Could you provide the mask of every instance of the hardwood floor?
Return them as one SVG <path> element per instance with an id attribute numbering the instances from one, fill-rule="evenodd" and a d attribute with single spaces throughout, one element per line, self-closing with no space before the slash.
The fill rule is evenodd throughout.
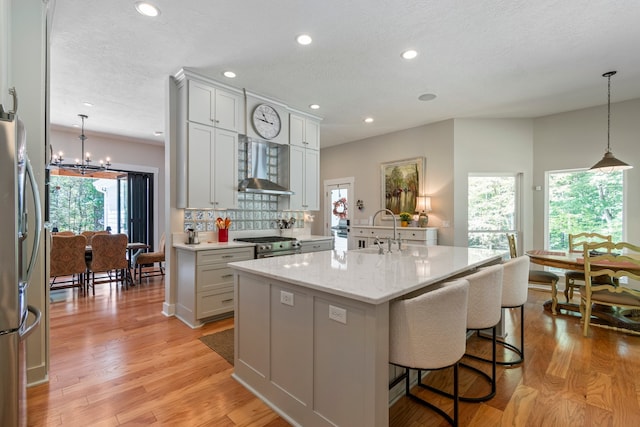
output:
<path id="1" fill-rule="evenodd" d="M 50 308 L 51 326 L 51 351 L 50 382 L 28 389 L 29 426 L 110 426 L 133 425 L 194 426 L 285 426 L 289 425 L 230 377 L 233 367 L 199 341 L 198 337 L 232 327 L 233 318 L 211 323 L 194 331 L 175 318 L 166 318 L 161 313 L 165 285 L 161 277 L 154 277 L 146 284 L 124 291 L 104 283 L 96 289 L 96 296 L 85 296 L 71 289 L 55 296 Z M 640 417 L 640 337 L 593 327 L 589 339 L 582 336 L 579 318 L 561 315 L 553 316 L 542 310 L 542 305 L 549 293 L 531 290 L 525 310 L 526 360 L 523 366 L 498 369 L 497 396 L 482 404 L 460 403 L 461 426 L 636 426 Z M 448 425 L 427 409 L 402 397 L 390 410 L 390 426 L 437 426 Z M 472 380 L 463 370 L 461 389 L 481 393 L 485 385 Z M 488 341 L 473 339 L 468 346 L 478 352 L 486 352 Z M 507 317 L 509 332 L 518 318 L 515 311 Z M 449 378 L 448 372 L 437 374 Z M 428 400 L 439 401 L 430 395 Z"/>

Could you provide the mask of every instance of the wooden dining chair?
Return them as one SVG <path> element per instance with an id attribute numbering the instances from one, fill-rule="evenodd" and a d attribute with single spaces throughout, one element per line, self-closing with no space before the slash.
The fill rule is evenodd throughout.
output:
<path id="1" fill-rule="evenodd" d="M 80 235 L 67 236 L 63 235 L 51 235 L 50 270 L 49 274 L 50 280 L 50 289 L 75 288 L 79 288 L 85 291 L 87 266 L 85 261 L 86 239 L 84 236 Z M 71 276 L 69 280 L 58 281 L 58 279 L 67 276 Z"/>
<path id="2" fill-rule="evenodd" d="M 127 248 L 128 238 L 126 234 L 95 234 L 92 239 L 92 254 L 89 266 L 90 279 L 88 285 L 93 289 L 93 295 L 95 295 L 95 285 L 99 283 L 113 282 L 114 277 L 110 274 L 115 271 L 115 282 L 120 281 L 126 289 L 132 281 L 131 274 L 127 257 Z M 107 278 L 103 276 L 96 279 L 96 273 L 107 273 Z"/>
<path id="3" fill-rule="evenodd" d="M 615 243 L 609 242 L 589 243 L 583 245 L 585 287 L 580 288 L 581 299 L 580 308 L 584 324 L 583 331 L 584 336 L 588 336 L 593 304 L 605 305 L 613 307 L 618 317 L 626 322 L 630 320 L 624 316 L 624 310 L 640 310 L 640 288 L 637 283 L 640 279 L 640 247 L 626 242 Z M 595 325 L 616 330 L 620 329 L 630 333 L 640 334 L 639 330 L 619 328 L 614 324 L 593 324 Z M 593 251 L 603 252 L 602 255 L 593 256 Z M 598 283 L 594 282 L 594 278 L 605 278 Z M 635 281 L 636 286 L 632 287 L 630 281 Z"/>
<path id="4" fill-rule="evenodd" d="M 139 254 L 135 257 L 134 270 L 134 275 L 137 279 L 139 284 L 141 283 L 143 271 L 143 266 L 158 264 L 158 270 L 149 272 L 145 272 L 148 276 L 155 275 L 164 275 L 164 268 L 162 264 L 165 260 L 165 234 L 163 233 L 160 239 L 159 250 L 154 252 L 144 252 Z"/>
<path id="5" fill-rule="evenodd" d="M 612 242 L 612 235 L 604 235 L 597 233 L 580 233 L 578 234 L 569 234 L 569 252 L 582 253 L 584 243 L 593 243 Z M 585 279 L 585 275 L 584 271 L 567 271 L 565 274 L 565 287 L 564 294 L 567 302 L 573 299 L 575 289 L 579 289 L 584 285 Z M 592 278 L 592 282 L 603 283 L 609 283 L 610 278 L 602 276 Z"/>
<path id="6" fill-rule="evenodd" d="M 557 285 L 559 278 L 556 274 L 547 271 L 534 269 L 535 270 L 529 270 L 528 282 L 533 284 L 549 286 L 551 291 L 552 301 L 552 314 L 557 315 Z M 507 233 L 507 237 L 509 245 L 511 259 L 518 257 L 517 250 L 517 246 L 515 234 Z"/>

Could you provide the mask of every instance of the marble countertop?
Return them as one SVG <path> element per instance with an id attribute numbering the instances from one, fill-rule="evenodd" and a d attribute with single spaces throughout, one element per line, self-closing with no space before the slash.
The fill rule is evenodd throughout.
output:
<path id="1" fill-rule="evenodd" d="M 201 232 L 200 241 L 201 243 L 193 245 L 194 244 L 187 244 L 182 241 L 173 242 L 173 247 L 185 250 L 194 251 L 229 248 L 240 247 L 255 246 L 255 243 L 239 242 L 233 241 L 230 237 L 230 241 L 221 243 L 216 241 L 217 237 L 213 235 L 209 236 Z M 295 237 L 302 242 L 307 242 L 328 240 L 332 240 L 333 236 L 305 235 L 300 235 Z M 185 241 L 186 238 L 180 239 Z"/>
<path id="2" fill-rule="evenodd" d="M 484 264 L 500 260 L 509 253 L 505 251 L 444 246 L 404 245 L 402 252 L 388 253 L 379 256 L 376 248 L 345 251 L 333 250 L 237 262 L 228 264 L 234 269 L 288 282 L 305 287 L 373 304 L 381 304 L 431 284 L 439 282 L 465 271 Z"/>

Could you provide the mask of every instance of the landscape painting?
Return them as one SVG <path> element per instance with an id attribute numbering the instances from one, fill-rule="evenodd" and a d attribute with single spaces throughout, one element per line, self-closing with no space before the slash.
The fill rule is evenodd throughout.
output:
<path id="1" fill-rule="evenodd" d="M 425 168 L 425 157 L 416 158 L 384 163 L 381 164 L 382 190 L 382 198 L 383 208 L 391 210 L 396 215 L 402 212 L 414 213 L 416 209 L 416 197 L 420 194 L 423 176 Z"/>

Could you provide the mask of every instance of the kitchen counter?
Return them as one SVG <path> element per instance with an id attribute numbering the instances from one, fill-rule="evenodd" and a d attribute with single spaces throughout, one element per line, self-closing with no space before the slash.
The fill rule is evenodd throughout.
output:
<path id="1" fill-rule="evenodd" d="M 439 246 L 406 246 L 402 252 L 379 255 L 376 248 L 348 251 L 326 251 L 229 263 L 234 272 L 235 352 L 233 377 L 256 395 L 294 426 L 388 426 L 388 403 L 401 393 L 396 386 L 389 392 L 389 302 L 407 294 L 426 291 L 429 286 L 472 271 L 478 267 L 499 262 L 506 253 L 499 251 Z"/>
<path id="2" fill-rule="evenodd" d="M 298 235 L 300 236 L 296 236 L 297 240 L 301 242 L 311 242 L 320 241 L 333 240 L 333 236 L 308 235 Z"/>
<path id="3" fill-rule="evenodd" d="M 173 246 L 174 248 L 179 249 L 195 252 L 205 250 L 247 247 L 252 247 L 256 245 L 254 243 L 240 242 L 232 242 L 234 241 L 220 243 L 215 241 L 204 241 L 199 244 L 189 244 L 178 242 L 174 243 Z"/>

